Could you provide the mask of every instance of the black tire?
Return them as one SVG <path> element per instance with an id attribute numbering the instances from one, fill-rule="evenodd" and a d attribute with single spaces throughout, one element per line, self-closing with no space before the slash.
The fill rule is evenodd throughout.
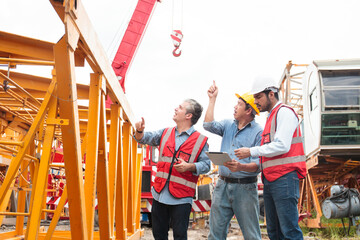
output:
<path id="1" fill-rule="evenodd" d="M 149 227 L 152 227 L 152 218 L 151 213 L 148 213 Z"/>
<path id="2" fill-rule="evenodd" d="M 264 200 L 262 196 L 259 196 L 259 219 L 263 221 L 265 216 L 265 209 Z"/>

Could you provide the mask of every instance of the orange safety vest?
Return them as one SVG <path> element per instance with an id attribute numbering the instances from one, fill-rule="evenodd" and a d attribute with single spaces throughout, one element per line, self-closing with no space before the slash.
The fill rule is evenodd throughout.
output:
<path id="1" fill-rule="evenodd" d="M 290 172 L 295 171 L 297 172 L 299 179 L 304 178 L 307 172 L 306 167 L 306 158 L 304 152 L 301 134 L 300 127 L 299 125 L 295 130 L 292 139 L 291 146 L 289 152 L 277 156 L 271 157 L 261 157 L 261 166 L 263 174 L 267 180 L 271 182 L 276 180 L 280 177 Z M 261 145 L 267 144 L 273 141 L 275 134 L 277 126 L 277 122 L 276 122 L 278 110 L 282 107 L 286 107 L 292 110 L 296 116 L 298 119 L 298 117 L 294 110 L 290 107 L 284 104 L 279 104 L 271 113 L 266 122 L 264 130 L 262 136 Z"/>
<path id="2" fill-rule="evenodd" d="M 156 192 L 160 193 L 164 187 L 167 181 L 169 181 L 169 191 L 171 195 L 177 198 L 192 197 L 194 196 L 198 179 L 192 172 L 188 171 L 180 173 L 173 167 L 176 162 L 176 158 L 180 158 L 189 163 L 193 163 L 196 162 L 200 154 L 206 143 L 208 138 L 196 131 L 190 135 L 188 139 L 181 145 L 177 151 L 175 149 L 175 127 L 165 129 L 162 135 L 160 143 L 159 158 L 157 165 L 157 174 L 153 185 Z"/>

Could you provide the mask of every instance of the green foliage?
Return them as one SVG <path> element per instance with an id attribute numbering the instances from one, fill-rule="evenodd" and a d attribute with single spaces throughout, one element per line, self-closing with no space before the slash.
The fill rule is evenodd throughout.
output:
<path id="1" fill-rule="evenodd" d="M 347 239 L 360 239 L 360 236 L 357 235 L 356 230 L 356 226 L 352 226 L 351 225 L 350 230 L 348 235 L 348 229 L 349 219 L 344 219 L 345 229 L 342 225 L 342 223 L 341 219 L 331 219 L 321 218 L 321 221 L 322 225 L 326 226 L 326 227 L 319 229 L 315 229 L 304 227 L 301 228 L 303 232 L 304 236 L 313 237 L 316 239 L 330 239 L 334 240 Z M 358 220 L 355 224 L 359 224 Z"/>

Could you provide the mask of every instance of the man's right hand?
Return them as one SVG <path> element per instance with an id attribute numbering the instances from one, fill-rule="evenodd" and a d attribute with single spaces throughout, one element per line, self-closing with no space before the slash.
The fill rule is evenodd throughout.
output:
<path id="1" fill-rule="evenodd" d="M 210 87 L 207 92 L 210 99 L 218 97 L 217 96 L 218 92 L 218 88 L 215 83 L 215 80 L 213 80 L 213 85 L 211 86 Z"/>
<path id="2" fill-rule="evenodd" d="M 231 159 L 233 160 L 224 163 L 223 165 L 228 168 L 232 172 L 243 171 L 242 167 L 243 167 L 244 164 L 240 164 L 242 163 L 238 162 L 234 159 Z"/>
<path id="3" fill-rule="evenodd" d="M 143 117 L 142 116 L 141 121 L 135 123 L 135 125 L 136 131 L 141 132 L 143 132 L 145 128 L 145 121 Z"/>

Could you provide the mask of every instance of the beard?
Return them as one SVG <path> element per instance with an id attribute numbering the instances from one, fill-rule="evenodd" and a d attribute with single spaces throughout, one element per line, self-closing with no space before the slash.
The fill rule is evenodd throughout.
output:
<path id="1" fill-rule="evenodd" d="M 259 107 L 261 108 L 260 112 L 270 112 L 272 108 L 271 109 L 272 105 L 270 99 L 268 95 L 266 95 L 267 100 L 265 104 L 262 106 Z"/>

